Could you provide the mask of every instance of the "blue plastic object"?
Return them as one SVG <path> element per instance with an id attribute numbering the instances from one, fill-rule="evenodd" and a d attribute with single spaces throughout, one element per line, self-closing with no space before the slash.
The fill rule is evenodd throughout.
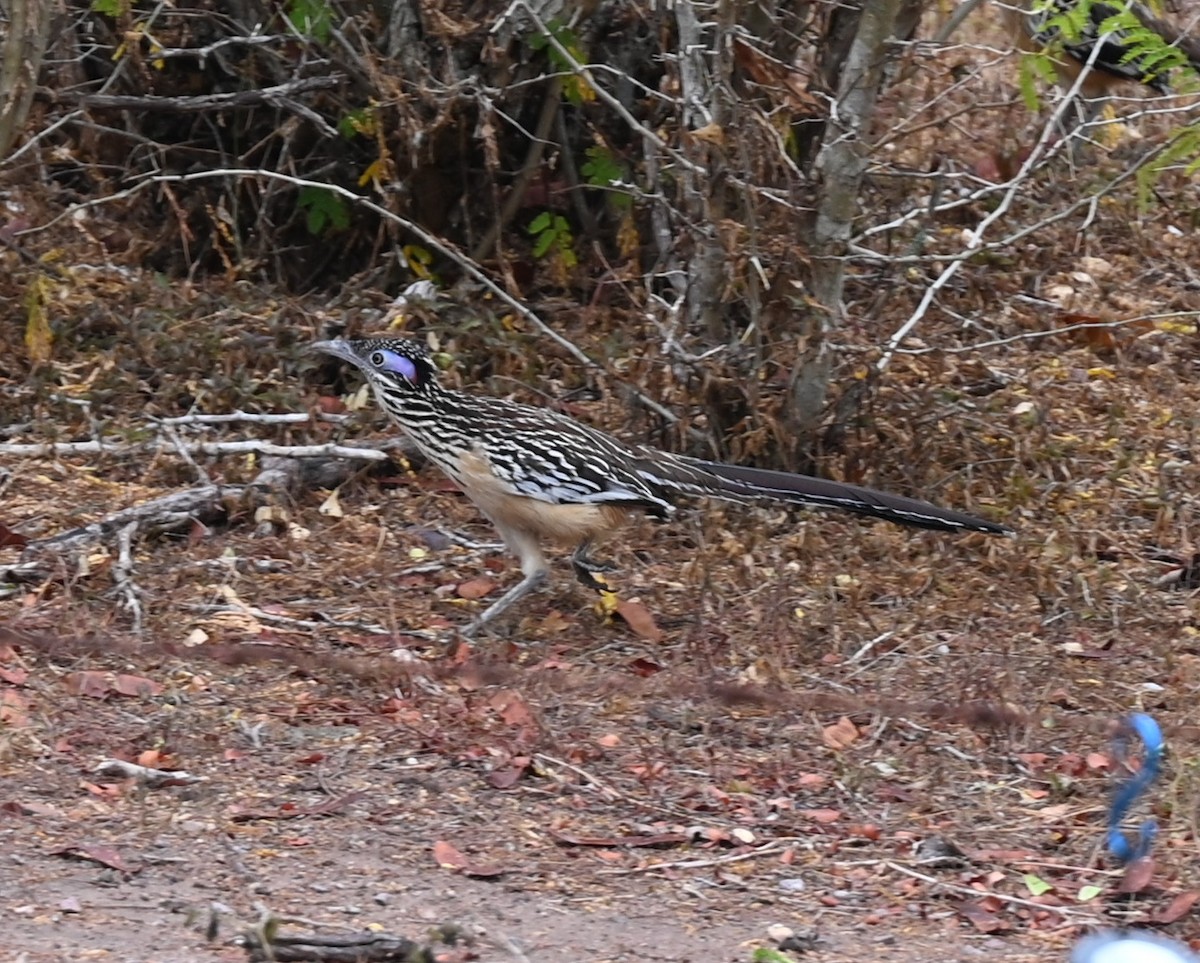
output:
<path id="1" fill-rule="evenodd" d="M 1107 843 L 1110 854 L 1123 865 L 1149 855 L 1158 827 L 1153 819 L 1147 820 L 1138 829 L 1136 842 L 1131 842 L 1121 830 L 1122 822 L 1134 804 L 1156 779 L 1160 769 L 1164 747 L 1164 741 L 1160 728 L 1153 718 L 1143 713 L 1134 713 L 1129 718 L 1129 727 L 1143 743 L 1142 763 L 1140 768 L 1116 793 L 1110 810 Z M 1118 743 L 1119 750 L 1124 751 L 1123 743 Z"/>

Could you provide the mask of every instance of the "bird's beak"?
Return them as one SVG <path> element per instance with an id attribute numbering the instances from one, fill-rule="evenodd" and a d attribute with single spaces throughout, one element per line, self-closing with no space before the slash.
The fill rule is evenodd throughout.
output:
<path id="1" fill-rule="evenodd" d="M 311 350 L 318 351 L 352 363 L 357 364 L 358 360 L 349 343 L 343 339 L 339 338 L 333 340 L 317 342 L 311 345 Z"/>

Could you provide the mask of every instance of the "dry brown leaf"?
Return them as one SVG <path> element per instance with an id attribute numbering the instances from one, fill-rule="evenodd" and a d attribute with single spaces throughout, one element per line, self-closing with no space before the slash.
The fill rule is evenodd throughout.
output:
<path id="1" fill-rule="evenodd" d="M 823 729 L 822 736 L 824 744 L 832 749 L 839 750 L 845 749 L 857 741 L 860 736 L 859 730 L 848 717 L 843 716 L 834 724 Z"/>

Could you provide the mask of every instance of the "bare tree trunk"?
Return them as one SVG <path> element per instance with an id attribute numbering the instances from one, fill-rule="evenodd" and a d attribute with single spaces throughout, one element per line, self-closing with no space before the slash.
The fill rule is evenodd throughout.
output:
<path id="1" fill-rule="evenodd" d="M 701 24 L 692 0 L 681 0 L 675 11 L 679 34 L 680 74 L 684 124 L 689 131 L 716 131 L 714 139 L 698 138 L 694 141 L 702 163 L 711 168 L 726 163 L 721 139 L 730 127 L 732 112 L 730 41 L 736 13 L 733 0 L 719 0 L 715 9 L 715 23 Z M 684 170 L 681 179 L 686 212 L 691 222 L 704 228 L 693 232 L 694 250 L 688 264 L 684 315 L 689 331 L 716 339 L 728 335 L 721 310 L 730 275 L 728 260 L 719 230 L 725 216 L 725 195 L 718 179 Z"/>
<path id="2" fill-rule="evenodd" d="M 831 83 L 836 77 L 837 93 L 812 170 L 819 183 L 816 216 L 810 240 L 813 259 L 811 286 L 815 306 L 801 320 L 801 353 L 791 376 L 789 421 L 800 438 L 810 435 L 826 402 L 831 366 L 827 334 L 841 322 L 845 250 L 859 205 L 859 194 L 867 164 L 865 135 L 869 130 L 883 82 L 887 45 L 895 35 L 905 0 L 858 0 L 857 28 L 851 33 L 844 18 L 855 14 L 852 7 L 843 5 L 831 20 L 827 34 L 832 40 L 822 64 L 822 72 Z"/>
<path id="3" fill-rule="evenodd" d="M 55 4 L 41 0 L 12 0 L 10 7 L 10 21 L 0 57 L 0 158 L 5 157 L 23 128 L 30 106 L 48 41 L 50 24 L 53 17 Z"/>

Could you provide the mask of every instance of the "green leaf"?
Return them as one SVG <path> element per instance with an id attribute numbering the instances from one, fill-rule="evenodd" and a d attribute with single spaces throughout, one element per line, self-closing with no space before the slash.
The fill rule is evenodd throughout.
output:
<path id="1" fill-rule="evenodd" d="M 329 40 L 332 28 L 332 10 L 326 0 L 291 0 L 287 7 L 287 18 L 298 33 L 324 44 Z"/>
<path id="2" fill-rule="evenodd" d="M 324 233 L 327 227 L 337 231 L 344 230 L 350 225 L 350 214 L 348 206 L 343 198 L 334 192 L 325 188 L 308 187 L 301 189 L 297 204 L 307 211 L 306 226 L 311 235 L 319 235 Z"/>
<path id="3" fill-rule="evenodd" d="M 793 959 L 780 951 L 769 947 L 757 947 L 752 957 L 753 963 L 794 963 Z"/>
<path id="4" fill-rule="evenodd" d="M 1023 878 L 1023 882 L 1030 893 L 1034 896 L 1039 896 L 1051 891 L 1054 889 L 1053 885 L 1043 880 L 1034 874 L 1025 874 Z"/>
<path id="5" fill-rule="evenodd" d="M 92 11 L 116 19 L 127 15 L 131 9 L 131 5 L 130 0 L 93 0 L 91 7 Z"/>
<path id="6" fill-rule="evenodd" d="M 375 112 L 370 108 L 362 108 L 350 112 L 339 120 L 338 129 L 344 138 L 349 139 L 360 134 L 369 135 L 375 131 Z"/>
<path id="7" fill-rule="evenodd" d="M 554 230 L 546 230 L 537 235 L 533 250 L 535 257 L 542 258 L 555 243 L 556 237 Z"/>
<path id="8" fill-rule="evenodd" d="M 1103 892 L 1103 888 L 1093 885 L 1084 885 L 1079 891 L 1077 898 L 1078 902 L 1087 902 L 1097 897 Z"/>
<path id="9" fill-rule="evenodd" d="M 585 153 L 588 159 L 581 166 L 581 170 L 591 186 L 608 186 L 615 182 L 622 180 L 625 173 L 624 168 L 604 146 L 593 146 L 586 149 Z"/>
<path id="10" fill-rule="evenodd" d="M 548 211 L 544 211 L 537 215 L 529 225 L 527 230 L 531 234 L 540 234 L 548 229 L 552 222 L 552 214 Z"/>

